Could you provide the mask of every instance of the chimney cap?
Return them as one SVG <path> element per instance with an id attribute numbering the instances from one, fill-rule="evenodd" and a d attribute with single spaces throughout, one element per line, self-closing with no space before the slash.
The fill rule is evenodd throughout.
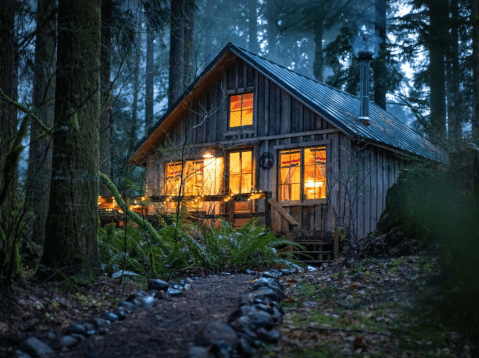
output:
<path id="1" fill-rule="evenodd" d="M 357 56 L 359 60 L 370 60 L 372 59 L 374 54 L 372 51 L 365 49 L 366 50 L 362 50 L 358 51 Z"/>

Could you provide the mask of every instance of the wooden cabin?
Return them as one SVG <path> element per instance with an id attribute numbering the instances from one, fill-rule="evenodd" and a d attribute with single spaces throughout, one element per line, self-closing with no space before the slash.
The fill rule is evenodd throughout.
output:
<path id="1" fill-rule="evenodd" d="M 129 163 L 146 167 L 146 191 L 151 200 L 150 213 L 174 210 L 178 196 L 188 197 L 187 208 L 205 218 L 224 216 L 239 226 L 252 216 L 258 216 L 278 234 L 287 233 L 294 238 L 321 240 L 342 226 L 354 237 L 362 237 L 373 231 L 385 205 L 386 191 L 396 180 L 400 171 L 412 159 L 442 160 L 444 155 L 442 151 L 430 143 L 406 125 L 373 103 L 369 103 L 369 118 L 360 118 L 360 101 L 357 97 L 299 74 L 232 44 L 228 44 L 186 91 L 168 110 L 141 141 Z"/>

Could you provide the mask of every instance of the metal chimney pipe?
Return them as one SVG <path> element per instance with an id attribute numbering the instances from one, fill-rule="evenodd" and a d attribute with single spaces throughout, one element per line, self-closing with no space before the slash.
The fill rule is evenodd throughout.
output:
<path id="1" fill-rule="evenodd" d="M 365 124 L 370 126 L 369 109 L 369 85 L 370 61 L 374 53 L 368 50 L 358 51 L 358 58 L 360 62 L 360 113 L 359 120 Z"/>

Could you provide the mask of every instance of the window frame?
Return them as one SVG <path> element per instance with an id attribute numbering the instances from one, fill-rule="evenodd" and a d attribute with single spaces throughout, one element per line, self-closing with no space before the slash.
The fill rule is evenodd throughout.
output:
<path id="1" fill-rule="evenodd" d="M 163 189 L 164 187 L 163 194 L 165 196 L 178 196 L 167 192 L 168 188 L 168 165 L 173 163 L 180 164 L 185 169 L 182 169 L 184 176 L 185 174 L 183 186 L 186 187 L 186 166 L 188 162 L 203 162 L 203 172 L 202 176 L 203 178 L 202 189 L 203 192 L 204 188 L 204 158 L 191 158 L 183 160 L 170 160 L 164 162 L 164 181 L 163 179 L 164 184 Z M 182 194 L 183 197 L 188 196 L 202 196 L 204 193 L 196 194 L 186 194 L 186 190 L 184 187 L 184 191 Z M 180 186 L 181 184 L 181 177 L 180 179 Z"/>
<path id="2" fill-rule="evenodd" d="M 230 187 L 230 180 L 231 162 L 230 157 L 232 153 L 236 153 L 251 152 L 251 190 L 254 191 L 255 189 L 255 180 L 254 182 L 255 174 L 255 162 L 254 158 L 255 151 L 253 147 L 247 147 L 243 148 L 240 148 L 228 151 L 227 156 L 227 167 L 225 171 L 224 176 L 226 180 L 225 187 L 229 195 L 232 195 Z M 233 195 L 235 195 L 248 194 L 252 191 L 245 193 L 239 193 Z M 242 166 L 240 163 L 240 171 L 241 169 L 240 179 L 242 175 Z M 240 181 L 240 189 L 241 187 L 241 179 Z"/>
<path id="3" fill-rule="evenodd" d="M 244 92 L 232 94 L 231 93 L 228 97 L 227 128 L 228 130 L 245 129 L 254 128 L 255 118 L 255 95 L 255 91 L 246 91 L 248 92 Z M 252 123 L 248 125 L 243 125 L 231 127 L 231 98 L 234 96 L 239 96 L 248 95 L 246 94 L 251 94 L 253 98 L 252 112 Z M 240 113 L 242 110 L 241 108 Z"/>
<path id="4" fill-rule="evenodd" d="M 327 204 L 329 195 L 328 183 L 330 179 L 329 176 L 330 150 L 329 141 L 321 141 L 317 142 L 307 142 L 294 146 L 274 146 L 277 151 L 277 159 L 276 173 L 277 171 L 276 195 L 278 202 L 284 206 L 295 206 L 321 204 Z M 304 192 L 305 188 L 305 149 L 322 148 L 326 151 L 325 172 L 326 194 L 326 198 L 311 199 L 307 199 Z M 281 152 L 290 151 L 292 150 L 300 150 L 300 196 L 299 200 L 280 200 L 281 172 Z"/>

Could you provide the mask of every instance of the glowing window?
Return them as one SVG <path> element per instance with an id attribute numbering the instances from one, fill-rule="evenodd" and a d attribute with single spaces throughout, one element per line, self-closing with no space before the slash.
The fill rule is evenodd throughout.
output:
<path id="1" fill-rule="evenodd" d="M 252 168 L 252 151 L 243 151 L 241 152 L 234 152 L 229 154 L 229 183 L 230 193 L 234 194 L 245 193 L 250 193 L 252 189 L 252 177 L 253 173 Z"/>
<path id="2" fill-rule="evenodd" d="M 301 150 L 296 150 L 280 151 L 280 172 L 279 195 L 279 201 L 285 201 L 300 200 L 301 173 L 300 175 L 301 167 Z"/>
<path id="3" fill-rule="evenodd" d="M 166 163 L 166 188 L 165 195 L 175 196 L 180 195 L 180 188 L 182 185 L 181 195 L 191 196 L 196 195 L 203 195 L 203 183 L 204 169 L 203 160 L 194 160 L 190 161 L 186 161 L 184 169 L 182 173 L 182 163 L 181 161 Z"/>
<path id="4" fill-rule="evenodd" d="M 175 196 L 179 195 L 180 191 L 181 180 L 182 170 L 182 162 L 171 162 L 166 164 L 166 168 L 165 172 L 166 182 L 165 195 L 170 195 Z"/>
<path id="5" fill-rule="evenodd" d="M 279 201 L 296 201 L 314 199 L 326 199 L 326 149 L 322 147 L 311 148 L 288 150 L 280 152 L 280 165 L 279 192 Z M 303 197 L 300 196 L 303 191 Z"/>
<path id="6" fill-rule="evenodd" d="M 322 199 L 326 198 L 326 152 L 325 148 L 306 148 L 304 152 L 304 195 L 305 199 Z"/>
<path id="7" fill-rule="evenodd" d="M 230 127 L 248 126 L 253 124 L 253 93 L 245 93 L 247 94 L 234 95 L 230 97 Z"/>

